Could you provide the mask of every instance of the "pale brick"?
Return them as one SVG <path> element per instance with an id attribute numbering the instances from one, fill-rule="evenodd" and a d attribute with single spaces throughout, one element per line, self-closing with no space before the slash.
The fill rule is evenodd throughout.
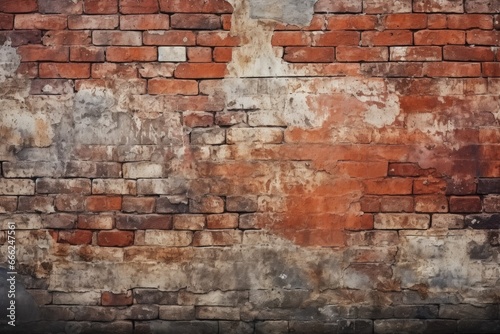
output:
<path id="1" fill-rule="evenodd" d="M 187 61 L 186 47 L 182 47 L 178 46 L 177 47 L 173 46 L 174 47 L 159 47 L 158 50 L 158 61 L 163 62 L 183 62 Z"/>
<path id="2" fill-rule="evenodd" d="M 3 196 L 1 197 L 0 198 L 0 213 L 4 213 L 11 212 L 15 211 L 17 208 L 17 197 L 13 196 Z"/>
<path id="3" fill-rule="evenodd" d="M 159 311 L 157 305 L 146 305 L 133 305 L 128 308 L 124 309 L 118 317 L 118 318 L 125 319 L 142 320 L 146 320 L 157 319 Z"/>
<path id="4" fill-rule="evenodd" d="M 101 298 L 101 292 L 96 292 L 91 291 L 89 292 L 53 292 L 53 304 L 76 305 L 99 305 Z"/>
<path id="5" fill-rule="evenodd" d="M 455 229 L 460 229 L 464 228 L 464 217 L 463 215 L 451 214 L 433 214 L 432 217 L 432 228 L 436 228 Z"/>
<path id="6" fill-rule="evenodd" d="M 224 291 L 218 290 L 214 291 L 210 291 L 206 293 L 194 293 L 183 290 L 179 292 L 178 301 L 179 305 L 192 305 L 215 306 L 235 306 L 240 305 L 248 300 L 248 291 Z"/>
<path id="7" fill-rule="evenodd" d="M 6 230 L 9 222 L 14 222 L 16 226 L 16 229 L 23 230 L 35 230 L 43 228 L 42 223 L 42 217 L 38 214 L 9 214 L 5 215 L 0 215 L 0 229 Z"/>
<path id="8" fill-rule="evenodd" d="M 170 305 L 168 306 L 159 306 L 159 318 L 165 320 L 173 320 L 177 321 L 182 320 L 190 320 L 195 319 L 195 306 L 184 306 Z"/>
<path id="9" fill-rule="evenodd" d="M 226 134 L 225 129 L 219 128 L 212 128 L 208 129 L 200 128 L 194 128 L 191 133 L 191 143 L 194 145 L 217 145 L 225 143 L 226 138 Z"/>
<path id="10" fill-rule="evenodd" d="M 276 128 L 230 128 L 227 132 L 227 144 L 242 143 L 250 143 L 254 142 L 263 143 L 277 144 L 282 143 L 283 139 L 283 130 Z"/>
<path id="11" fill-rule="evenodd" d="M 195 232 L 193 242 L 193 246 L 229 246 L 237 244 L 241 244 L 242 238 L 242 231 L 232 230 L 226 230 L 224 231 L 199 231 Z"/>
<path id="12" fill-rule="evenodd" d="M 430 224 L 430 216 L 426 214 L 375 214 L 375 220 L 374 225 L 375 229 L 428 229 Z"/>
<path id="13" fill-rule="evenodd" d="M 205 306 L 201 306 L 196 308 L 196 319 L 204 319 L 211 320 L 209 319 L 220 320 L 240 320 L 240 308 L 228 307 Z"/>
<path id="14" fill-rule="evenodd" d="M 145 245 L 156 245 L 166 247 L 182 247 L 189 246 L 192 242 L 193 236 L 192 232 L 186 231 L 176 231 L 154 230 L 145 230 Z"/>
<path id="15" fill-rule="evenodd" d="M 48 177 L 56 175 L 60 163 L 52 162 L 46 162 L 24 161 L 14 162 L 4 162 L 2 165 L 3 173 L 6 178 L 14 178 L 18 177 L 22 178 L 43 177 Z"/>
<path id="16" fill-rule="evenodd" d="M 203 215 L 175 215 L 173 218 L 173 225 L 174 229 L 179 230 L 203 230 L 205 227 L 205 216 Z"/>
<path id="17" fill-rule="evenodd" d="M 55 211 L 54 204 L 54 198 L 49 196 L 20 196 L 18 203 L 18 210 L 26 212 L 36 212 L 51 213 Z"/>
<path id="18" fill-rule="evenodd" d="M 123 177 L 132 179 L 145 178 L 160 178 L 166 176 L 166 172 L 164 169 L 164 165 L 156 163 L 146 162 L 133 162 L 131 163 L 127 163 L 123 164 Z"/>
<path id="19" fill-rule="evenodd" d="M 43 220 L 43 228 L 66 229 L 75 229 L 77 221 L 77 216 L 72 214 L 59 213 L 57 214 L 44 215 Z"/>
<path id="20" fill-rule="evenodd" d="M 93 31 L 92 36 L 92 43 L 95 45 L 109 45 L 132 46 L 142 46 L 142 33 L 137 31 Z"/>
<path id="21" fill-rule="evenodd" d="M 122 204 L 122 211 L 125 212 L 148 213 L 153 213 L 155 208 L 156 202 L 156 197 L 134 197 L 124 196 Z"/>
<path id="22" fill-rule="evenodd" d="M 91 183 L 89 179 L 54 179 L 45 178 L 41 179 L 36 179 L 36 189 L 37 193 L 48 194 L 54 193 L 55 194 L 71 194 L 75 193 L 82 194 L 91 194 Z"/>
<path id="23" fill-rule="evenodd" d="M 103 194 L 110 195 L 108 194 L 123 195 L 136 195 L 137 191 L 136 190 L 136 181 L 132 180 L 118 179 L 94 179 L 92 182 L 92 194 Z"/>
<path id="24" fill-rule="evenodd" d="M 85 196 L 78 194 L 63 194 L 55 196 L 55 206 L 57 211 L 70 212 L 76 212 L 85 210 Z"/>
<path id="25" fill-rule="evenodd" d="M 0 179 L 0 195 L 33 195 L 35 192 L 35 184 L 32 180 L 24 179 Z"/>
<path id="26" fill-rule="evenodd" d="M 191 199 L 190 198 L 189 205 L 189 211 L 193 213 L 222 213 L 224 210 L 224 200 L 220 197 L 212 195 L 208 195 Z"/>
<path id="27" fill-rule="evenodd" d="M 137 193 L 141 195 L 151 195 L 155 194 L 164 195 L 181 195 L 187 192 L 188 186 L 188 181 L 183 179 L 177 178 L 168 178 L 164 179 L 141 179 L 137 180 Z"/>
<path id="28" fill-rule="evenodd" d="M 152 304 L 169 305 L 173 305 L 177 304 L 178 294 L 177 292 L 166 291 L 162 291 L 155 289 L 134 289 L 133 292 L 134 304 Z M 161 307 L 160 309 L 160 315 L 161 313 Z"/>
<path id="29" fill-rule="evenodd" d="M 110 215 L 106 215 L 79 215 L 78 220 L 77 227 L 80 229 L 103 230 L 112 229 L 114 226 L 114 216 Z"/>

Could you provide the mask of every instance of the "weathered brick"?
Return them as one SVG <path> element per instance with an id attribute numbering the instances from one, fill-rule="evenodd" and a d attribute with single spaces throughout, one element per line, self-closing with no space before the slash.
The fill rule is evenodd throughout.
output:
<path id="1" fill-rule="evenodd" d="M 227 132 L 227 140 L 228 144 L 232 144 L 244 142 L 247 143 L 254 142 L 261 143 L 278 144 L 283 141 L 283 133 L 282 129 L 276 128 L 230 128 Z"/>
<path id="2" fill-rule="evenodd" d="M 44 215 L 42 223 L 44 228 L 63 229 L 73 229 L 76 227 L 77 217 L 76 215 L 63 213 L 59 213 L 55 214 Z"/>
<path id="3" fill-rule="evenodd" d="M 240 320 L 240 308 L 226 307 L 205 306 L 201 306 L 196 308 L 196 319 L 207 319 L 228 320 Z"/>
<path id="4" fill-rule="evenodd" d="M 12 30 L 14 26 L 14 15 L 10 14 L 0 14 L 0 30 Z"/>
<path id="5" fill-rule="evenodd" d="M 465 9 L 467 13 L 499 13 L 500 11 L 500 5 L 499 3 L 495 1 L 483 0 L 465 0 Z"/>
<path id="6" fill-rule="evenodd" d="M 161 197 L 157 199 L 156 212 L 161 213 L 188 213 L 188 200 L 184 198 L 168 197 Z"/>
<path id="7" fill-rule="evenodd" d="M 188 333 L 198 333 L 217 334 L 219 331 L 218 321 L 149 321 L 143 321 L 137 323 L 134 328 L 136 332 L 145 333 L 150 333 L 156 328 L 160 328 L 168 333 L 182 333 L 186 332 L 186 328 L 189 328 L 190 332 Z"/>
<path id="8" fill-rule="evenodd" d="M 34 195 L 35 191 L 35 184 L 32 180 L 26 179 L 0 179 L 0 195 Z"/>
<path id="9" fill-rule="evenodd" d="M 18 203 L 18 210 L 26 212 L 36 212 L 51 213 L 55 211 L 54 204 L 54 198 L 47 196 L 20 196 Z"/>
<path id="10" fill-rule="evenodd" d="M 66 62 L 69 60 L 69 48 L 65 46 L 52 46 L 30 45 L 23 45 L 18 48 L 18 52 L 21 56 L 23 62 L 38 61 L 43 61 Z"/>
<path id="11" fill-rule="evenodd" d="M 365 191 L 366 194 L 385 195 L 404 195 L 412 193 L 412 186 L 413 180 L 408 178 L 389 178 L 385 179 L 375 179 L 364 181 Z"/>
<path id="12" fill-rule="evenodd" d="M 480 178 L 478 181 L 478 186 L 477 190 L 478 194 L 491 194 L 500 193 L 500 178 Z"/>
<path id="13" fill-rule="evenodd" d="M 165 320 L 173 320 L 177 321 L 184 320 L 191 320 L 195 319 L 195 310 L 194 306 L 184 306 L 171 305 L 167 306 L 159 306 L 159 318 Z"/>
<path id="14" fill-rule="evenodd" d="M 221 20 L 220 16 L 211 14 L 187 14 L 177 13 L 171 16 L 171 27 L 174 29 L 193 29 L 212 30 L 221 29 L 222 27 Z"/>
<path id="15" fill-rule="evenodd" d="M 381 198 L 380 204 L 380 212 L 414 212 L 414 202 L 413 197 L 407 196 L 385 196 Z M 371 211 L 363 210 L 363 203 L 362 205 L 362 210 L 366 212 L 378 212 L 379 210 Z M 366 197 L 364 206 L 368 205 Z M 373 200 L 378 201 L 376 196 Z M 375 207 L 376 208 L 379 206 Z"/>
<path id="16" fill-rule="evenodd" d="M 257 198 L 256 196 L 228 196 L 226 199 L 226 210 L 232 212 L 253 212 L 257 211 L 258 207 Z"/>
<path id="17" fill-rule="evenodd" d="M 184 125 L 191 128 L 200 127 L 209 127 L 213 125 L 214 125 L 214 117 L 213 113 L 207 112 L 199 112 L 193 111 L 195 112 L 187 112 L 183 113 L 183 119 Z"/>
<path id="18" fill-rule="evenodd" d="M 162 78 L 153 78 L 148 81 L 148 93 L 154 95 L 198 95 L 198 82 L 195 80 L 178 80 Z"/>
<path id="19" fill-rule="evenodd" d="M 427 15 L 423 14 L 390 14 L 384 17 L 383 22 L 384 26 L 388 29 L 425 29 L 427 26 Z"/>
<path id="20" fill-rule="evenodd" d="M 5 230 L 9 222 L 14 222 L 17 230 L 30 230 L 41 229 L 43 228 L 42 221 L 42 216 L 39 214 L 4 214 L 0 216 L 0 226 L 2 226 L 2 229 Z"/>
<path id="21" fill-rule="evenodd" d="M 207 0 L 203 2 L 203 4 L 181 1 L 183 0 L 160 0 L 160 9 L 162 12 L 177 13 L 232 13 L 233 9 L 231 5 L 227 1 L 223 0 Z"/>
<path id="22" fill-rule="evenodd" d="M 119 23 L 119 17 L 116 15 L 72 15 L 68 17 L 68 25 L 69 29 L 114 29 L 118 27 Z"/>
<path id="23" fill-rule="evenodd" d="M 98 0 L 84 0 L 83 6 L 85 14 L 113 14 L 118 12 L 118 0 L 108 0 L 104 1 Z"/>
<path id="24" fill-rule="evenodd" d="M 97 235 L 97 245 L 104 247 L 123 247 L 132 245 L 134 241 L 134 232 L 130 231 L 100 231 Z M 103 301 L 103 305 L 105 305 L 104 300 Z"/>
<path id="25" fill-rule="evenodd" d="M 242 231 L 232 230 L 230 231 L 199 231 L 195 232 L 193 240 L 193 246 L 229 246 L 237 244 L 241 244 L 242 240 Z"/>
<path id="26" fill-rule="evenodd" d="M 500 331 L 500 320 L 482 320 L 464 319 L 460 319 L 457 324 L 457 333 L 495 333 Z"/>
<path id="27" fill-rule="evenodd" d="M 375 229 L 428 229 L 430 225 L 430 216 L 426 214 L 375 214 Z"/>
<path id="28" fill-rule="evenodd" d="M 52 304 L 52 293 L 49 292 L 45 290 L 37 289 L 31 289 L 26 291 L 33 297 L 37 305 L 45 305 Z"/>
<path id="29" fill-rule="evenodd" d="M 34 79 L 31 81 L 30 94 L 33 95 L 54 95 L 69 94 L 74 92 L 73 84 L 71 80 L 63 79 Z"/>
<path id="30" fill-rule="evenodd" d="M 146 78 L 163 77 L 172 77 L 175 68 L 175 64 L 155 63 L 140 63 L 139 73 L 142 77 Z"/>
<path id="31" fill-rule="evenodd" d="M 444 46 L 443 51 L 443 60 L 460 61 L 492 61 L 495 59 L 495 55 L 491 48 L 485 47 L 479 47 L 457 46 Z"/>
<path id="32" fill-rule="evenodd" d="M 432 227 L 440 229 L 440 228 L 453 229 L 462 229 L 464 226 L 464 216 L 460 215 L 452 214 L 433 214 L 432 217 Z"/>
<path id="33" fill-rule="evenodd" d="M 187 49 L 187 60 L 190 62 L 204 63 L 211 62 L 212 60 L 212 48 L 208 47 L 190 47 L 188 48 Z"/>
<path id="34" fill-rule="evenodd" d="M 367 14 L 375 14 L 398 13 L 405 13 L 412 12 L 412 0 L 405 0 L 394 2 L 389 2 L 382 0 L 363 0 L 363 12 Z"/>
<path id="35" fill-rule="evenodd" d="M 124 310 L 123 314 L 121 316 L 126 319 L 141 320 L 149 320 L 158 318 L 158 305 L 133 305 L 128 308 Z"/>
<path id="36" fill-rule="evenodd" d="M 12 30 L 10 31 L 0 31 L 0 42 L 5 44 L 6 40 L 10 40 L 12 46 L 19 46 L 29 44 L 37 44 L 41 43 L 41 31 L 37 30 Z"/>
<path id="37" fill-rule="evenodd" d="M 475 28 L 488 30 L 493 29 L 493 18 L 491 15 L 475 14 L 464 14 L 460 15 L 449 15 L 447 18 L 447 27 L 450 29 L 471 29 Z"/>
<path id="38" fill-rule="evenodd" d="M 182 46 L 192 46 L 196 44 L 196 35 L 191 31 L 171 31 L 157 30 L 155 31 L 145 31 L 143 34 L 143 41 L 144 45 L 175 46 L 177 45 Z"/>
<path id="39" fill-rule="evenodd" d="M 172 216 L 168 215 L 131 215 L 116 215 L 116 226 L 118 229 L 127 230 L 159 229 L 172 229 Z"/>
<path id="40" fill-rule="evenodd" d="M 162 291 L 155 289 L 144 289 L 133 289 L 133 296 L 134 304 L 152 304 L 169 305 L 173 305 L 177 304 L 178 292 Z M 161 319 L 161 306 L 159 310 L 160 314 Z M 176 320 L 181 320 L 180 318 Z"/>
<path id="41" fill-rule="evenodd" d="M 255 323 L 255 332 L 256 334 L 277 333 L 284 333 L 288 331 L 289 329 L 289 325 L 288 321 L 260 321 Z"/>
<path id="42" fill-rule="evenodd" d="M 220 197 L 212 195 L 200 196 L 202 197 L 194 198 L 189 200 L 189 211 L 192 213 L 220 213 L 224 212 L 224 200 Z"/>
<path id="43" fill-rule="evenodd" d="M 151 15 L 128 15 L 120 17 L 120 30 L 161 30 L 170 28 L 169 16 L 162 14 L 153 14 Z"/>
<path id="44" fill-rule="evenodd" d="M 153 245 L 167 247 L 183 247 L 190 246 L 193 240 L 193 232 L 189 231 L 176 231 L 154 230 L 145 230 L 145 236 L 144 241 L 145 245 Z"/>
<path id="45" fill-rule="evenodd" d="M 142 33 L 135 31 L 98 31 L 92 31 L 92 43 L 96 45 L 123 45 L 138 46 L 142 45 Z M 124 49 L 125 52 L 128 49 Z"/>
<path id="46" fill-rule="evenodd" d="M 105 49 L 100 47 L 90 47 L 88 46 L 86 47 L 75 46 L 70 48 L 70 61 L 75 62 L 103 62 L 105 59 Z"/>
<path id="47" fill-rule="evenodd" d="M 14 212 L 17 208 L 17 197 L 13 196 L 0 196 L 0 213 Z"/>
<path id="48" fill-rule="evenodd" d="M 93 234 L 92 231 L 82 230 L 69 230 L 65 231 L 60 231 L 58 235 L 58 242 L 61 243 L 67 243 L 72 245 L 76 245 L 89 244 L 92 242 L 92 238 Z"/>
<path id="49" fill-rule="evenodd" d="M 368 15 L 360 16 L 362 15 L 344 15 L 340 16 L 334 15 L 327 18 L 327 30 L 373 30 L 378 25 L 378 21 L 376 16 Z"/>
<path id="50" fill-rule="evenodd" d="M 51 30 L 46 32 L 43 36 L 42 40 L 43 44 L 48 46 L 67 45 L 89 45 L 91 41 L 90 35 L 90 31 L 55 31 Z"/>
<path id="51" fill-rule="evenodd" d="M 77 226 L 79 229 L 102 230 L 106 230 L 114 228 L 114 216 L 107 214 L 102 215 L 78 215 L 78 221 Z"/>
<path id="52" fill-rule="evenodd" d="M 500 214 L 479 214 L 475 215 L 467 215 L 465 218 L 465 226 L 475 229 L 495 229 L 500 228 Z"/>
<path id="53" fill-rule="evenodd" d="M 336 57 L 337 61 L 342 62 L 373 62 L 388 61 L 389 57 L 388 48 L 384 47 L 370 47 L 340 46 L 336 48 Z"/>
<path id="54" fill-rule="evenodd" d="M 137 193 L 141 195 L 151 195 L 155 194 L 164 195 L 180 195 L 184 194 L 188 188 L 188 181 L 183 179 L 177 178 L 173 178 L 155 179 L 137 179 Z"/>
<path id="55" fill-rule="evenodd" d="M 423 195 L 419 196 L 415 196 L 415 212 L 425 212 L 429 213 L 442 212 L 448 212 L 448 201 L 446 197 L 442 195 Z"/>
<path id="56" fill-rule="evenodd" d="M 297 63 L 326 63 L 333 62 L 335 58 L 334 48 L 322 47 L 285 47 L 285 53 L 283 58 L 285 61 Z"/>
<path id="57" fill-rule="evenodd" d="M 450 212 L 459 213 L 466 213 L 481 212 L 482 210 L 481 199 L 477 196 L 450 196 Z"/>
<path id="58" fill-rule="evenodd" d="M 136 197 L 124 196 L 122 204 L 122 212 L 148 213 L 152 213 L 155 209 L 156 199 L 155 197 Z"/>
<path id="59" fill-rule="evenodd" d="M 374 329 L 376 333 L 384 333 L 407 332 L 424 332 L 426 327 L 424 320 L 416 319 L 385 319 L 381 320 L 374 320 Z"/>
<path id="60" fill-rule="evenodd" d="M 111 292 L 104 291 L 106 292 L 102 292 L 101 298 L 101 302 L 103 306 L 125 306 L 132 305 L 133 299 L 132 291 L 130 290 L 126 292 L 128 293 L 116 293 L 118 294 Z"/>
<path id="61" fill-rule="evenodd" d="M 445 305 L 440 305 L 439 312 L 439 317 L 441 318 L 454 319 L 458 320 L 463 319 L 496 319 L 498 314 L 498 308 L 496 305 L 492 305 L 476 306 L 467 304 L 449 305 L 443 304 Z"/>
<path id="62" fill-rule="evenodd" d="M 464 8 L 463 1 L 459 0 L 450 0 L 446 1 L 434 0 L 417 0 L 413 2 L 413 8 L 414 12 L 443 12 L 460 13 L 464 13 Z"/>
<path id="63" fill-rule="evenodd" d="M 206 217 L 207 221 L 207 228 L 212 229 L 233 229 L 238 227 L 239 216 L 236 214 L 224 213 L 226 214 L 217 214 L 209 215 Z"/>
<path id="64" fill-rule="evenodd" d="M 313 33 L 312 38 L 312 46 L 357 46 L 360 41 L 360 33 L 353 31 L 332 31 L 330 32 L 323 32 Z M 308 43 L 308 40 L 303 41 Z"/>
<path id="65" fill-rule="evenodd" d="M 415 47 L 390 47 L 390 60 L 393 61 L 441 61 L 443 57 L 441 48 L 437 46 L 419 46 Z"/>
<path id="66" fill-rule="evenodd" d="M 215 47 L 213 51 L 213 60 L 216 62 L 230 62 L 232 59 L 233 49 L 229 47 Z"/>
<path id="67" fill-rule="evenodd" d="M 173 218 L 173 228 L 177 230 L 203 230 L 205 227 L 205 222 L 206 220 L 204 215 L 175 215 Z"/>
<path id="68" fill-rule="evenodd" d="M 108 47 L 106 54 L 106 60 L 113 62 L 132 62 L 136 61 L 140 62 L 157 61 L 157 52 L 156 48 L 152 47 Z"/>
<path id="69" fill-rule="evenodd" d="M 500 195 L 488 195 L 490 196 L 485 196 L 483 200 L 484 211 L 487 212 L 491 213 L 500 212 Z"/>
<path id="70" fill-rule="evenodd" d="M 159 4 L 157 0 L 120 0 L 119 5 L 120 12 L 123 14 L 146 14 L 157 13 L 159 10 Z"/>

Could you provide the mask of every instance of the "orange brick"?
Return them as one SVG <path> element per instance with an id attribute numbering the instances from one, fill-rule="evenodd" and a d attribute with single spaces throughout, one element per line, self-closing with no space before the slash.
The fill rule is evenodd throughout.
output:
<path id="1" fill-rule="evenodd" d="M 486 45 L 499 46 L 500 44 L 500 31 L 487 31 L 477 30 L 467 31 L 467 43 L 469 44 L 480 45 Z"/>
<path id="2" fill-rule="evenodd" d="M 374 30 L 378 23 L 378 18 L 374 15 L 345 15 L 339 16 L 335 15 L 327 18 L 327 29 L 330 30 Z"/>
<path id="3" fill-rule="evenodd" d="M 380 212 L 381 208 L 381 198 L 378 196 L 373 196 L 367 195 L 369 196 L 363 196 L 360 200 L 361 211 L 371 213 L 375 213 Z"/>
<path id="4" fill-rule="evenodd" d="M 0 1 L 0 12 L 9 13 L 25 13 L 34 12 L 38 10 L 37 0 L 4 0 Z"/>
<path id="5" fill-rule="evenodd" d="M 220 13 L 218 14 L 227 13 L 233 13 L 233 8 L 227 1 L 223 0 L 205 0 L 202 2 L 179 0 L 160 0 L 160 9 L 162 12 L 177 13 Z"/>
<path id="6" fill-rule="evenodd" d="M 96 212 L 103 211 L 111 211 L 120 210 L 122 205 L 122 196 L 89 196 L 86 200 L 86 204 L 87 210 Z"/>
<path id="7" fill-rule="evenodd" d="M 92 235 L 93 235 L 92 231 L 82 230 L 73 230 L 69 231 L 59 231 L 58 238 L 58 242 L 61 243 L 67 243 L 72 245 L 76 245 L 89 244 L 92 242 Z"/>
<path id="8" fill-rule="evenodd" d="M 229 32 L 200 32 L 197 36 L 197 44 L 203 46 L 220 46 L 224 47 L 231 46 L 237 46 L 241 43 L 239 37 L 231 36 Z"/>
<path id="9" fill-rule="evenodd" d="M 389 57 L 388 50 L 386 47 L 358 47 L 340 46 L 336 48 L 336 57 L 337 61 L 344 62 L 356 62 L 363 61 L 372 62 L 383 61 L 387 61 Z"/>
<path id="10" fill-rule="evenodd" d="M 412 188 L 413 180 L 409 178 L 386 178 L 382 179 L 378 179 L 368 180 L 364 181 L 365 192 L 366 194 L 383 195 L 406 195 L 412 193 Z"/>
<path id="11" fill-rule="evenodd" d="M 18 52 L 21 56 L 23 62 L 40 61 L 46 61 L 67 62 L 69 59 L 69 48 L 64 46 L 53 46 L 29 45 L 24 45 L 19 47 L 18 48 Z"/>
<path id="12" fill-rule="evenodd" d="M 77 227 L 80 229 L 99 230 L 103 230 L 112 229 L 114 226 L 114 216 L 110 215 L 79 215 L 78 220 Z"/>
<path id="13" fill-rule="evenodd" d="M 273 46 L 306 46 L 311 44 L 311 39 L 309 33 L 298 31 L 277 31 L 273 34 L 271 42 Z"/>
<path id="14" fill-rule="evenodd" d="M 373 215 L 369 214 L 364 214 L 360 216 L 355 216 L 351 215 L 346 218 L 345 225 L 345 229 L 353 231 L 370 230 L 374 229 L 374 219 Z"/>
<path id="15" fill-rule="evenodd" d="M 106 54 L 106 60 L 113 62 L 131 62 L 136 61 L 140 62 L 147 61 L 157 61 L 157 49 L 154 47 L 108 47 Z"/>
<path id="16" fill-rule="evenodd" d="M 0 30 L 12 30 L 14 26 L 14 15 L 10 14 L 4 14 L 0 13 Z"/>
<path id="17" fill-rule="evenodd" d="M 461 14 L 459 15 L 448 15 L 447 20 L 447 25 L 448 29 L 457 29 L 462 30 L 475 28 L 488 30 L 493 29 L 493 15 L 473 14 Z"/>
<path id="18" fill-rule="evenodd" d="M 481 64 L 477 63 L 465 63 L 446 62 L 442 63 L 426 63 L 424 66 L 424 75 L 431 77 L 476 77 L 481 76 Z"/>
<path id="19" fill-rule="evenodd" d="M 482 71 L 483 75 L 489 77 L 500 77 L 500 63 L 496 63 L 490 62 L 492 63 L 483 63 L 482 66 L 483 66 Z"/>
<path id="20" fill-rule="evenodd" d="M 225 30 L 229 30 L 231 29 L 231 25 L 232 15 L 226 14 L 221 16 L 222 25 L 222 29 Z"/>
<path id="21" fill-rule="evenodd" d="M 230 62 L 232 59 L 233 48 L 227 47 L 215 47 L 213 53 L 213 57 L 215 62 Z"/>
<path id="22" fill-rule="evenodd" d="M 347 45 L 358 46 L 360 39 L 360 33 L 353 31 L 330 31 L 332 32 L 318 33 L 313 34 L 313 46 L 343 46 Z"/>
<path id="23" fill-rule="evenodd" d="M 442 51 L 441 47 L 437 46 L 410 46 L 406 47 L 390 47 L 390 60 L 393 61 L 442 61 Z"/>
<path id="24" fill-rule="evenodd" d="M 112 77 L 125 78 L 130 78 L 130 79 L 138 77 L 138 73 L 137 66 L 130 64 L 101 63 L 92 65 L 91 74 L 92 78 L 96 78 L 101 79 Z"/>
<path id="25" fill-rule="evenodd" d="M 170 25 L 169 16 L 164 14 L 152 14 L 148 15 L 128 15 L 120 17 L 120 30 L 158 30 L 169 29 Z"/>
<path id="26" fill-rule="evenodd" d="M 433 171 L 431 170 L 423 169 L 415 163 L 408 163 L 402 162 L 404 163 L 389 163 L 388 170 L 388 176 L 396 176 L 411 177 L 422 176 L 427 175 Z"/>
<path id="27" fill-rule="evenodd" d="M 134 231 L 99 231 L 97 237 L 97 245 L 104 247 L 124 247 L 132 245 L 134 241 Z"/>
<path id="28" fill-rule="evenodd" d="M 415 32 L 414 37 L 414 41 L 415 45 L 437 45 L 460 44 L 465 44 L 465 32 L 456 30 L 423 30 Z"/>
<path id="29" fill-rule="evenodd" d="M 216 214 L 208 215 L 207 218 L 207 228 L 212 229 L 233 229 L 238 227 L 239 219 L 239 215 L 237 214 L 229 213 L 226 213 L 222 214 Z"/>
<path id="30" fill-rule="evenodd" d="M 195 111 L 191 112 L 187 112 L 183 113 L 183 121 L 184 125 L 191 128 L 198 127 L 208 127 L 213 125 L 214 123 L 214 117 L 213 113 L 207 112 L 200 112 Z"/>
<path id="31" fill-rule="evenodd" d="M 173 75 L 177 78 L 190 79 L 197 79 L 220 78 L 224 78 L 227 72 L 226 64 L 220 63 L 184 63 L 178 65 Z"/>
<path id="32" fill-rule="evenodd" d="M 39 74 L 40 78 L 66 78 L 70 79 L 85 78 L 90 78 L 90 65 L 88 64 L 57 63 L 40 63 L 39 68 Z"/>
<path id="33" fill-rule="evenodd" d="M 114 14 L 118 12 L 118 0 L 84 0 L 84 12 L 87 14 Z"/>
<path id="34" fill-rule="evenodd" d="M 445 46 L 443 50 L 443 54 L 444 60 L 461 61 L 495 61 L 495 55 L 490 47 L 480 47 L 458 46 Z"/>
<path id="35" fill-rule="evenodd" d="M 68 17 L 68 25 L 69 29 L 114 29 L 118 27 L 119 23 L 119 19 L 118 15 L 72 15 Z"/>
<path id="36" fill-rule="evenodd" d="M 161 94 L 162 95 L 198 95 L 198 82 L 194 80 L 179 80 L 173 79 L 156 78 L 148 80 L 148 93 L 155 95 Z"/>
<path id="37" fill-rule="evenodd" d="M 105 54 L 104 52 L 105 48 L 88 46 L 84 47 L 75 46 L 70 48 L 70 61 L 77 62 L 103 62 L 105 59 Z"/>
<path id="38" fill-rule="evenodd" d="M 447 15 L 443 14 L 430 14 L 432 15 L 428 15 L 428 29 L 446 29 L 447 27 Z"/>
<path id="39" fill-rule="evenodd" d="M 15 16 L 14 23 L 14 29 L 28 29 L 51 30 L 61 30 L 66 29 L 67 25 L 67 17 L 64 15 L 45 15 L 36 13 L 38 14 L 20 14 Z"/>
<path id="40" fill-rule="evenodd" d="M 388 46 L 407 45 L 411 45 L 412 43 L 413 36 L 411 31 L 403 30 L 388 30 L 384 31 L 366 31 L 361 34 L 361 44 L 365 46 Z"/>
<path id="41" fill-rule="evenodd" d="M 383 22 L 384 26 L 388 29 L 425 29 L 427 26 L 427 15 L 423 14 L 392 14 L 385 16 Z"/>
<path id="42" fill-rule="evenodd" d="M 188 48 L 187 49 L 187 57 L 189 62 L 196 62 L 207 63 L 212 61 L 212 49 L 209 47 L 190 47 Z"/>
<path id="43" fill-rule="evenodd" d="M 104 291 L 106 292 L 102 292 L 101 299 L 101 304 L 104 306 L 125 306 L 132 305 L 133 301 L 133 296 L 131 290 L 126 293 L 120 293 L 116 294 L 111 292 Z"/>
<path id="44" fill-rule="evenodd" d="M 196 35 L 191 31 L 146 31 L 143 35 L 143 43 L 146 45 L 158 45 L 175 46 L 179 45 L 186 46 L 192 46 L 196 44 Z"/>
<path id="45" fill-rule="evenodd" d="M 211 14 L 180 14 L 178 13 L 171 16 L 171 25 L 173 29 L 213 30 L 220 29 L 222 28 L 221 20 L 220 16 Z"/>
<path id="46" fill-rule="evenodd" d="M 414 180 L 413 191 L 414 194 L 443 194 L 446 192 L 447 184 L 445 180 L 433 178 L 420 178 Z"/>
<path id="47" fill-rule="evenodd" d="M 334 48 L 324 47 L 286 47 L 285 49 L 284 60 L 290 62 L 310 63 L 327 62 L 333 62 L 335 59 L 335 55 Z"/>
<path id="48" fill-rule="evenodd" d="M 90 35 L 90 31 L 49 31 L 45 33 L 42 39 L 44 45 L 52 46 L 63 45 L 89 45 L 91 41 Z"/>
<path id="49" fill-rule="evenodd" d="M 120 0 L 119 5 L 120 12 L 123 14 L 146 14 L 157 13 L 159 10 L 159 5 L 158 0 Z"/>

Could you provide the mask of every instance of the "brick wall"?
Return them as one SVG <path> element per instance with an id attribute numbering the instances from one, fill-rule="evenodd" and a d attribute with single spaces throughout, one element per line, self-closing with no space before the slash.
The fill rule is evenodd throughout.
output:
<path id="1" fill-rule="evenodd" d="M 496 0 L 309 0 L 305 1 L 139 0 L 1 0 L 0 13 L 0 267 L 7 268 L 9 222 L 16 224 L 17 332 L 1 318 L 2 333 L 416 333 L 495 333 L 500 331 L 500 241 L 500 2 Z M 6 271 L 0 268 L 2 282 Z"/>

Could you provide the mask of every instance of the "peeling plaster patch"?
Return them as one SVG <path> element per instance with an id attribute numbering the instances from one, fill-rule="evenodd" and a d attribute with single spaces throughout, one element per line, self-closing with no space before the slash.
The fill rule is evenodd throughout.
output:
<path id="1" fill-rule="evenodd" d="M 317 0 L 276 0 L 272 1 L 266 0 L 250 0 L 250 17 L 253 19 L 270 19 L 280 21 L 284 23 L 303 26 L 308 25 L 312 19 L 314 11 L 314 5 Z"/>
<path id="2" fill-rule="evenodd" d="M 5 82 L 6 78 L 13 77 L 16 71 L 19 66 L 21 61 L 21 57 L 17 53 L 15 48 L 11 47 L 11 41 L 7 40 L 0 48 L 0 82 Z"/>
<path id="3" fill-rule="evenodd" d="M 365 122 L 378 128 L 382 128 L 395 122 L 396 118 L 400 113 L 399 103 L 399 99 L 394 95 L 390 95 L 381 105 L 372 100 L 370 101 L 375 103 L 368 103 L 368 110 L 365 112 L 364 119 Z"/>

